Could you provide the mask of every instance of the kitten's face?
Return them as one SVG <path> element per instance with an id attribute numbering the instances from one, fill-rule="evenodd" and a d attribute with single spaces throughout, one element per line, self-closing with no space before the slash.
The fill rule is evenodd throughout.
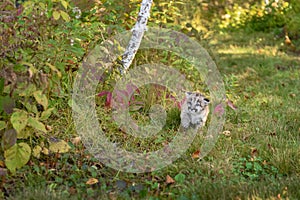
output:
<path id="1" fill-rule="evenodd" d="M 187 92 L 186 95 L 186 101 L 188 109 L 189 112 L 194 113 L 198 113 L 204 110 L 208 105 L 210 101 L 206 98 L 200 93 L 194 92 Z"/>

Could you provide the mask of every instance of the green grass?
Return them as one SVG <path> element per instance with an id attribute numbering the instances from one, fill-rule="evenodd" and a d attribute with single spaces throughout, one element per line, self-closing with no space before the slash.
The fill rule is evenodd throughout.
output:
<path id="1" fill-rule="evenodd" d="M 223 129 L 227 134 L 221 134 L 215 147 L 204 160 L 198 161 L 191 158 L 191 154 L 199 148 L 203 136 L 197 136 L 188 151 L 179 159 L 165 168 L 150 173 L 136 174 L 119 172 L 107 167 L 91 156 L 81 144 L 69 144 L 73 147 L 70 152 L 62 155 L 46 156 L 39 159 L 34 159 L 26 166 L 19 170 L 15 176 L 9 175 L 3 178 L 2 186 L 5 190 L 0 195 L 10 197 L 7 199 L 39 199 L 43 197 L 47 199 L 163 199 L 279 199 L 299 199 L 300 165 L 300 96 L 299 92 L 300 84 L 300 58 L 295 55 L 281 51 L 281 41 L 277 41 L 270 35 L 257 33 L 250 35 L 243 33 L 234 33 L 230 35 L 216 35 L 215 39 L 211 41 L 211 50 L 223 77 L 228 98 L 237 106 L 237 111 L 227 107 L 226 122 Z M 175 123 L 162 130 L 161 135 L 151 139 L 143 141 L 139 139 L 129 138 L 115 126 L 110 124 L 111 119 L 104 108 L 100 107 L 97 111 L 108 117 L 102 122 L 108 137 L 123 144 L 125 149 L 142 151 L 146 149 L 150 151 L 160 146 L 162 141 L 171 141 L 174 130 L 178 127 Z M 53 118 L 52 125 L 57 137 L 70 141 L 76 134 L 69 109 L 62 109 L 60 115 Z M 167 119 L 167 123 L 178 120 L 178 112 L 173 110 L 171 116 L 174 120 Z M 165 183 L 167 174 L 177 181 L 172 184 Z M 144 116 L 136 116 L 140 123 L 146 123 L 148 119 Z M 99 182 L 92 185 L 85 184 L 91 178 L 96 178 Z"/>

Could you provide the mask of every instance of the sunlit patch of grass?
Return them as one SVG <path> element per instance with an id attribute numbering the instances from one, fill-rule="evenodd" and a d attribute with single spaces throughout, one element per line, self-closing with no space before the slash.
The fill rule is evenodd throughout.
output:
<path id="1" fill-rule="evenodd" d="M 70 153 L 62 155 L 57 159 L 44 157 L 37 161 L 38 165 L 26 167 L 24 172 L 32 174 L 32 179 L 24 177 L 21 172 L 16 176 L 23 179 L 26 184 L 14 183 L 26 188 L 15 194 L 17 200 L 23 194 L 34 199 L 40 197 L 39 191 L 32 184 L 37 177 L 43 177 L 41 190 L 46 191 L 55 186 L 55 190 L 44 194 L 50 197 L 56 191 L 65 198 L 105 199 L 109 198 L 132 199 L 148 198 L 175 199 L 256 199 L 299 199 L 300 165 L 300 154 L 299 150 L 300 142 L 300 97 L 299 93 L 300 83 L 300 65 L 299 58 L 287 55 L 283 52 L 278 51 L 278 42 L 264 34 L 248 35 L 233 33 L 232 35 L 220 36 L 214 43 L 211 48 L 220 54 L 216 61 L 224 79 L 227 96 L 238 109 L 234 110 L 229 107 L 226 111 L 226 122 L 224 126 L 224 133 L 220 133 L 218 141 L 210 153 L 201 162 L 191 156 L 197 151 L 205 141 L 207 127 L 203 128 L 195 138 L 188 150 L 177 160 L 165 168 L 150 173 L 136 174 L 119 172 L 105 166 L 86 151 L 83 146 L 72 145 L 72 149 Z M 100 127 L 110 141 L 129 151 L 137 152 L 152 151 L 160 149 L 176 135 L 180 122 L 180 110 L 167 98 L 153 98 L 154 91 L 145 91 L 137 99 L 143 103 L 141 109 L 131 110 L 130 115 L 138 125 L 146 125 L 150 123 L 149 111 L 152 105 L 158 103 L 164 107 L 167 112 L 166 125 L 156 134 L 148 138 L 139 138 L 128 134 L 114 122 L 111 108 L 105 106 L 105 97 L 96 97 L 97 111 Z M 59 110 L 53 118 L 53 126 L 54 134 L 64 138 L 69 138 L 76 134 L 72 122 L 70 109 Z M 166 175 L 173 177 L 185 177 L 171 184 L 166 182 Z M 98 179 L 99 183 L 87 186 L 86 181 L 92 177 Z M 143 58 L 152 58 L 146 52 Z M 195 83 L 197 87 L 203 87 L 202 83 Z M 9 185 L 9 191 L 14 191 L 9 183 L 5 183 Z M 192 73 L 190 80 L 196 80 Z M 164 64 L 172 64 L 167 59 Z M 180 68 L 179 63 L 175 68 Z"/>

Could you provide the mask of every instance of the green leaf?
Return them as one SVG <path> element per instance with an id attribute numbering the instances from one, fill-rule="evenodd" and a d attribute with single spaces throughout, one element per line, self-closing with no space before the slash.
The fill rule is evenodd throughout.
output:
<path id="1" fill-rule="evenodd" d="M 13 68 L 14 72 L 25 73 L 27 71 L 27 67 L 21 64 L 17 64 L 19 63 L 15 64 Z"/>
<path id="2" fill-rule="evenodd" d="M 50 108 L 46 110 L 47 111 L 42 112 L 40 119 L 41 121 L 46 120 L 49 118 L 52 113 L 52 112 L 54 109 L 55 108 Z"/>
<path id="3" fill-rule="evenodd" d="M 36 86 L 33 84 L 29 84 L 27 88 L 19 93 L 19 96 L 24 96 L 28 97 L 32 95 L 36 90 Z"/>
<path id="4" fill-rule="evenodd" d="M 44 3 L 40 2 L 39 1 L 39 5 L 42 9 L 46 9 L 46 5 Z"/>
<path id="5" fill-rule="evenodd" d="M 68 143 L 63 140 L 58 140 L 60 141 L 55 142 L 57 141 L 53 142 L 48 142 L 50 143 L 49 148 L 50 151 L 56 153 L 64 153 L 68 152 L 71 148 L 68 144 Z"/>
<path id="6" fill-rule="evenodd" d="M 34 113 L 37 114 L 38 113 L 37 106 L 28 102 L 23 102 L 25 103 L 22 103 L 26 108 L 28 112 Z"/>
<path id="7" fill-rule="evenodd" d="M 185 177 L 186 177 L 184 174 L 180 173 L 178 174 L 174 177 L 174 178 L 177 183 L 183 183 L 185 181 Z"/>
<path id="8" fill-rule="evenodd" d="M 60 13 L 60 14 L 64 20 L 65 22 L 69 22 L 70 20 L 70 16 L 65 12 L 61 10 Z"/>
<path id="9" fill-rule="evenodd" d="M 18 132 L 16 133 L 20 133 L 20 131 L 26 127 L 28 119 L 28 115 L 27 112 L 20 110 L 15 112 L 14 112 L 11 117 L 10 120 L 14 129 Z"/>
<path id="10" fill-rule="evenodd" d="M 259 163 L 255 162 L 254 165 L 254 169 L 257 171 L 263 171 L 263 169 Z"/>
<path id="11" fill-rule="evenodd" d="M 61 3 L 66 10 L 68 7 L 68 2 L 67 2 L 63 0 L 61 0 Z"/>
<path id="12" fill-rule="evenodd" d="M 20 139 L 26 139 L 30 137 L 30 135 L 31 137 L 33 132 L 34 132 L 31 127 L 25 127 L 22 131 L 17 134 L 17 138 Z"/>
<path id="13" fill-rule="evenodd" d="M 15 145 L 8 149 L 4 152 L 5 162 L 5 164 L 10 171 L 14 174 L 15 174 L 16 170 L 17 169 L 22 167 L 29 161 L 31 153 L 31 149 L 29 145 L 25 143 L 18 143 L 20 144 L 15 144 Z"/>
<path id="14" fill-rule="evenodd" d="M 247 162 L 246 165 L 246 169 L 252 169 L 252 163 L 251 162 Z"/>
<path id="15" fill-rule="evenodd" d="M 0 95 L 2 95 L 4 90 L 4 81 L 5 83 L 4 78 L 0 77 Z"/>
<path id="16" fill-rule="evenodd" d="M 48 104 L 48 100 L 46 96 L 46 95 L 43 94 L 41 90 L 34 92 L 33 95 L 37 102 L 43 106 L 45 111 L 46 109 L 47 111 Z"/>
<path id="17" fill-rule="evenodd" d="M 60 17 L 60 13 L 57 11 L 53 11 L 53 14 L 52 15 L 55 20 L 58 20 Z"/>
<path id="18" fill-rule="evenodd" d="M 29 125 L 35 129 L 43 132 L 47 132 L 46 128 L 45 130 L 45 125 L 41 122 L 36 119 L 37 118 L 29 117 L 28 121 L 28 125 Z"/>
<path id="19" fill-rule="evenodd" d="M 0 130 L 4 129 L 5 127 L 6 129 L 6 122 L 4 121 L 0 121 Z"/>

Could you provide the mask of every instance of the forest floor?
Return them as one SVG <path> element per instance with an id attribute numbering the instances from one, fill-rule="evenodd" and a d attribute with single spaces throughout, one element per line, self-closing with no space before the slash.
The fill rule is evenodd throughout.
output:
<path id="1" fill-rule="evenodd" d="M 203 159 L 199 161 L 192 157 L 199 148 L 200 139 L 196 138 L 188 150 L 176 161 L 164 168 L 157 171 L 137 174 L 118 171 L 105 166 L 92 156 L 85 148 L 76 134 L 70 107 L 60 111 L 60 117 L 53 120 L 53 128 L 61 131 L 60 138 L 69 142 L 71 149 L 68 153 L 46 156 L 31 161 L 14 175 L 10 175 L 0 184 L 3 189 L 2 196 L 8 199 L 140 199 L 275 199 L 300 199 L 299 185 L 300 181 L 300 56 L 289 51 L 282 40 L 265 33 L 246 34 L 241 32 L 231 34 L 217 35 L 213 36 L 208 45 L 213 55 L 224 82 L 228 99 L 232 102 L 226 109 L 226 121 L 213 150 Z M 129 145 L 139 145 L 132 141 Z"/>

